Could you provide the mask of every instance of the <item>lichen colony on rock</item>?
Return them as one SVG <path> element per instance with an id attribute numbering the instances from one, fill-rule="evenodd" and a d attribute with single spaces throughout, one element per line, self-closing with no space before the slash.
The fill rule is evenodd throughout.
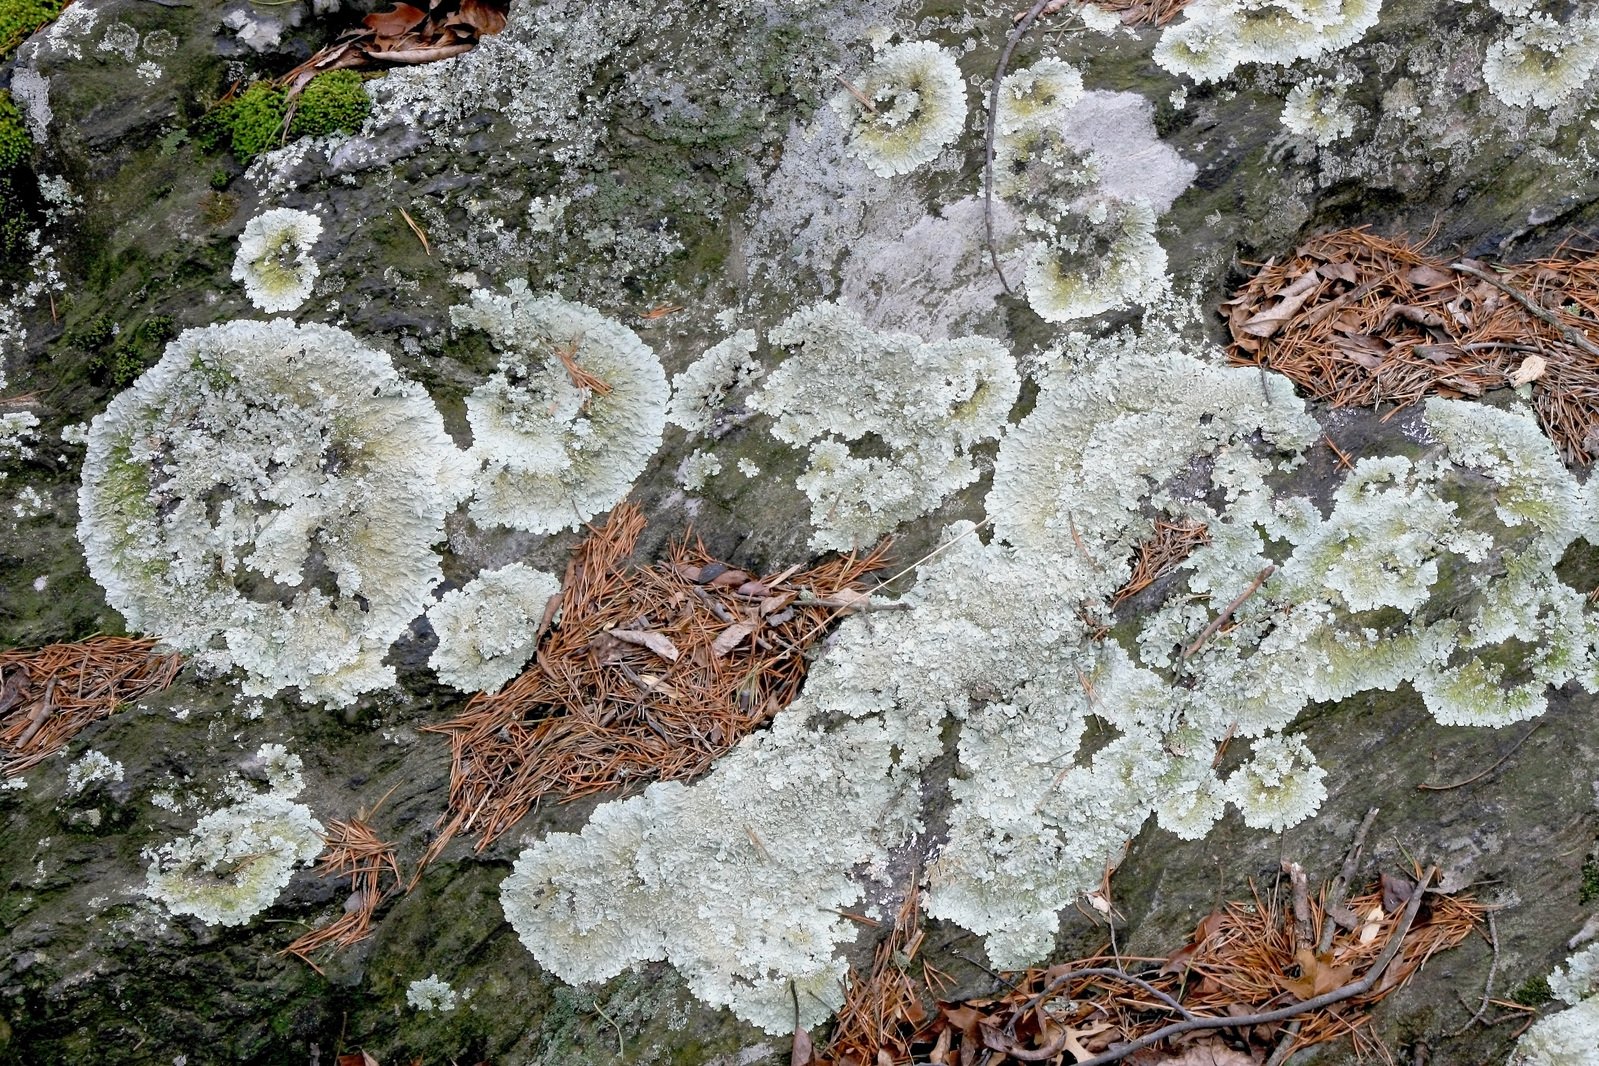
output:
<path id="1" fill-rule="evenodd" d="M 932 42 L 918 41 L 886 48 L 860 76 L 855 93 L 836 94 L 832 104 L 852 124 L 851 149 L 875 174 L 886 178 L 902 174 L 930 161 L 960 133 L 966 113 L 965 86 L 954 59 Z"/>
<path id="2" fill-rule="evenodd" d="M 390 644 L 425 606 L 431 588 L 442 577 L 432 544 L 442 536 L 443 517 L 459 496 L 458 456 L 427 393 L 399 376 L 387 355 L 330 326 L 238 321 L 187 331 L 168 346 L 160 361 L 93 421 L 79 498 L 79 534 L 91 572 L 132 629 L 161 637 L 209 667 L 242 669 L 245 693 L 266 696 L 294 685 L 304 700 L 341 704 L 394 681 L 394 670 L 381 661 Z"/>
<path id="3" fill-rule="evenodd" d="M 322 231 L 322 221 L 312 213 L 278 207 L 249 220 L 241 236 L 232 272 L 233 279 L 243 283 L 247 296 L 257 308 L 270 314 L 293 310 L 305 301 L 321 271 L 311 252 Z"/>
<path id="4" fill-rule="evenodd" d="M 620 502 L 657 448 L 664 430 L 669 387 L 658 357 L 630 329 L 582 305 L 553 296 L 534 296 L 525 281 L 510 281 L 504 296 L 476 289 L 469 304 L 451 308 L 451 320 L 457 327 L 483 329 L 503 355 L 498 370 L 466 399 L 472 433 L 473 497 L 468 507 L 477 521 L 541 533 L 574 527 Z"/>
<path id="5" fill-rule="evenodd" d="M 443 682 L 467 692 L 493 691 L 518 674 L 534 652 L 534 644 L 549 598 L 560 591 L 560 581 L 553 575 L 516 563 L 485 572 L 462 588 L 449 591 L 426 612 L 440 640 L 430 662 Z"/>

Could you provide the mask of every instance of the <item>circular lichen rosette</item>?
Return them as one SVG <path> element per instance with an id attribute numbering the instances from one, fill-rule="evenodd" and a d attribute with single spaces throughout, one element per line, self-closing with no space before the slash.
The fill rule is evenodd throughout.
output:
<path id="1" fill-rule="evenodd" d="M 1054 239 L 1037 244 L 1023 278 L 1029 304 L 1045 321 L 1062 322 L 1096 315 L 1134 303 L 1149 303 L 1167 286 L 1165 251 L 1155 237 L 1156 215 L 1147 201 L 1100 198 L 1062 219 Z"/>
<path id="2" fill-rule="evenodd" d="M 669 391 L 665 373 L 655 353 L 630 329 L 588 307 L 553 296 L 533 297 L 525 281 L 512 281 L 503 296 L 476 289 L 469 304 L 451 308 L 454 325 L 484 330 L 503 354 L 498 370 L 468 396 L 466 405 L 474 440 L 468 455 L 474 466 L 474 496 L 468 508 L 475 520 L 543 534 L 573 527 L 621 502 L 662 440 Z"/>
<path id="3" fill-rule="evenodd" d="M 231 276 L 244 285 L 247 296 L 257 308 L 270 314 L 293 310 L 308 298 L 321 270 L 311 253 L 322 231 L 322 222 L 316 215 L 295 209 L 280 208 L 267 211 L 249 221 L 241 235 Z"/>
<path id="4" fill-rule="evenodd" d="M 836 96 L 833 105 L 851 125 L 850 148 L 873 172 L 886 178 L 902 174 L 930 161 L 960 134 L 966 114 L 965 90 L 957 64 L 951 56 L 930 41 L 909 42 L 884 50 L 860 76 L 856 95 L 847 93 Z"/>
<path id="5" fill-rule="evenodd" d="M 427 613 L 440 641 L 430 661 L 442 681 L 466 692 L 494 691 L 518 674 L 532 656 L 540 630 L 539 625 L 550 597 L 560 592 L 560 580 L 553 575 L 516 563 L 483 573 L 462 588 L 449 591 Z"/>
<path id="6" fill-rule="evenodd" d="M 169 344 L 161 360 L 92 422 L 79 497 L 79 534 L 91 572 L 131 629 L 158 635 L 213 668 L 241 667 L 247 695 L 269 695 L 294 685 L 303 699 L 341 705 L 363 692 L 394 683 L 394 670 L 381 662 L 390 644 L 423 609 L 442 572 L 432 546 L 442 535 L 443 517 L 459 498 L 460 456 L 423 388 L 401 378 L 386 354 L 331 326 L 240 320 L 188 331 Z"/>

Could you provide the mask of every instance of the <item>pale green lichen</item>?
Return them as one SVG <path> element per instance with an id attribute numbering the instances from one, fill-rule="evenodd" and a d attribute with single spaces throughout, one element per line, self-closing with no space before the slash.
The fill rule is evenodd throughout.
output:
<path id="1" fill-rule="evenodd" d="M 1556 997 L 1570 1005 L 1569 1009 L 1541 1018 L 1521 1037 L 1505 1066 L 1599 1066 L 1599 986 L 1599 945 L 1591 945 L 1568 958 L 1548 976 L 1548 987 Z"/>
<path id="2" fill-rule="evenodd" d="M 923 515 L 979 475 L 970 453 L 976 444 L 998 436 L 1021 385 L 1011 357 L 998 342 L 979 337 L 927 342 L 912 334 L 871 331 L 854 313 L 836 304 L 821 304 L 794 315 L 769 333 L 772 343 L 795 350 L 750 399 L 750 407 L 774 416 L 773 435 L 788 444 L 811 447 L 808 467 L 797 483 L 812 501 L 813 546 L 848 549 L 868 546 L 901 522 Z M 870 441 L 876 453 L 857 455 L 851 443 Z"/>
<path id="3" fill-rule="evenodd" d="M 1130 304 L 1149 304 L 1165 290 L 1167 256 L 1155 235 L 1156 214 L 1146 201 L 1094 198 L 1081 210 L 1066 215 L 1056 225 L 1054 235 L 1036 245 L 1023 278 L 1029 304 L 1046 321 L 1063 322 L 1092 316 Z"/>
<path id="4" fill-rule="evenodd" d="M 267 210 L 249 221 L 241 235 L 231 277 L 244 285 L 247 296 L 257 308 L 270 314 L 293 310 L 307 299 L 321 270 L 311 253 L 322 231 L 321 219 L 311 213 L 287 208 Z"/>
<path id="5" fill-rule="evenodd" d="M 79 535 L 93 576 L 133 630 L 158 635 L 210 667 L 243 669 L 246 694 L 268 696 L 293 685 L 304 699 L 342 705 L 395 679 L 382 657 L 420 611 L 441 575 L 432 544 L 443 535 L 443 518 L 460 494 L 459 456 L 426 392 L 400 377 L 387 355 L 332 327 L 275 320 L 231 322 L 186 332 L 168 345 L 160 361 L 93 421 L 79 496 Z"/>
<path id="6" fill-rule="evenodd" d="M 533 654 L 537 637 L 551 597 L 560 592 L 560 581 L 554 575 L 516 563 L 483 572 L 465 586 L 445 593 L 426 613 L 440 641 L 429 662 L 443 682 L 466 692 L 493 692 L 518 674 Z"/>
<path id="7" fill-rule="evenodd" d="M 68 767 L 66 787 L 69 793 L 79 793 L 93 785 L 101 783 L 117 783 L 122 781 L 124 776 L 124 766 L 119 762 L 113 761 L 103 753 L 96 750 L 91 750 L 86 752 Z"/>
<path id="8" fill-rule="evenodd" d="M 1599 17 L 1578 13 L 1563 24 L 1545 13 L 1531 13 L 1514 20 L 1507 35 L 1489 47 L 1483 61 L 1483 76 L 1492 94 L 1503 103 L 1517 107 L 1555 108 L 1576 96 L 1599 66 Z"/>
<path id="9" fill-rule="evenodd" d="M 838 93 L 832 104 L 851 125 L 850 148 L 874 173 L 885 178 L 900 175 L 933 160 L 943 148 L 959 135 L 966 115 L 965 86 L 954 58 L 931 42 L 917 41 L 886 48 L 855 81 L 855 88 L 870 108 L 852 93 Z"/>
<path id="10" fill-rule="evenodd" d="M 714 428 L 731 396 L 742 392 L 764 372 L 759 364 L 751 357 L 757 346 L 756 335 L 752 329 L 739 331 L 707 350 L 681 373 L 673 377 L 671 398 L 666 414 L 666 420 L 694 434 L 706 434 Z"/>
<path id="11" fill-rule="evenodd" d="M 775 1031 L 792 1024 L 782 978 L 816 991 L 840 971 L 835 949 L 849 934 L 819 911 L 858 898 L 850 867 L 881 870 L 918 829 L 920 778 L 948 721 L 960 724 L 945 840 L 928 868 L 924 909 L 980 935 L 995 964 L 1015 968 L 1038 960 L 1053 942 L 1058 911 L 1095 886 L 1152 813 L 1173 833 L 1200 837 L 1230 802 L 1251 826 L 1279 832 L 1309 816 L 1325 797 L 1327 772 L 1315 763 L 1310 739 L 1283 735 L 1306 704 L 1424 679 L 1478 629 L 1479 615 L 1510 603 L 1559 639 L 1543 642 L 1562 651 L 1521 660 L 1541 688 L 1591 670 L 1594 631 L 1575 591 L 1485 563 L 1518 550 L 1556 559 L 1590 506 L 1528 415 L 1437 399 L 1426 417 L 1441 447 L 1423 459 L 1364 459 L 1334 494 L 1329 513 L 1270 488 L 1321 434 L 1286 381 L 1221 366 L 1154 326 L 1108 339 L 1073 338 L 1043 381 L 1033 412 L 1004 438 L 987 504 L 996 539 L 983 545 L 966 525 L 923 567 L 906 616 L 853 618 L 811 675 L 803 699 L 694 787 L 663 786 L 599 811 L 583 834 L 553 837 L 525 852 L 502 895 L 515 927 L 541 961 L 569 980 L 598 980 L 648 958 L 673 960 L 699 994 Z M 1094 642 L 1077 610 L 1103 611 L 1149 521 L 1150 503 L 1212 524 L 1212 541 L 1189 558 L 1188 577 L 1142 627 L 1138 662 L 1114 641 Z M 779 434 L 801 439 L 874 410 L 870 391 L 854 408 L 771 404 Z M 1468 522 L 1448 492 L 1464 472 L 1496 482 L 1498 514 Z M 1173 656 L 1257 575 L 1263 583 L 1232 620 L 1183 660 L 1184 684 L 1172 684 Z M 1211 768 L 1216 744 L 1228 734 L 1251 738 L 1250 757 L 1223 782 Z M 1445 569 L 1467 585 L 1440 599 Z M 1418 522 L 1414 538 L 1395 519 L 1403 513 Z M 1088 730 L 1109 732 L 1083 753 Z M 802 1023 L 826 1008 L 802 1008 Z"/>
<path id="12" fill-rule="evenodd" d="M 553 296 L 534 297 L 525 281 L 514 280 L 503 296 L 475 289 L 470 303 L 450 309 L 455 326 L 483 330 L 504 355 L 499 369 L 467 397 L 467 411 L 474 438 L 468 457 L 475 467 L 473 497 L 468 506 L 476 521 L 541 533 L 576 527 L 621 501 L 659 445 L 664 431 L 669 386 L 657 356 L 632 330 L 590 308 Z M 566 360 L 604 384 L 602 389 L 573 374 Z"/>
<path id="13" fill-rule="evenodd" d="M 1203 82 L 1220 80 L 1244 63 L 1286 64 L 1345 48 L 1361 38 L 1378 20 L 1382 0 L 1195 0 L 1184 8 L 1184 19 L 1165 30 L 1155 49 L 1155 61 L 1168 70 Z"/>
<path id="14" fill-rule="evenodd" d="M 311 863 L 324 847 L 323 828 L 307 806 L 292 801 L 300 787 L 297 771 L 293 781 L 279 780 L 265 794 L 241 790 L 234 803 L 203 815 L 188 835 L 147 851 L 146 895 L 164 905 L 174 915 L 192 915 L 208 925 L 240 926 L 271 905 L 291 878 L 295 867 Z M 286 754 L 280 746 L 267 745 L 257 755 L 256 759 L 281 762 Z"/>
<path id="15" fill-rule="evenodd" d="M 457 993 L 451 985 L 436 974 L 412 981 L 407 987 L 406 996 L 407 1004 L 414 1009 L 426 1013 L 445 1013 L 455 1010 L 466 997 Z"/>

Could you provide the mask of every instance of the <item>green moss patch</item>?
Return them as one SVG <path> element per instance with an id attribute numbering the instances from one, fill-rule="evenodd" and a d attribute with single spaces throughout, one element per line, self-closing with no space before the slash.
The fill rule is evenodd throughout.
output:
<path id="1" fill-rule="evenodd" d="M 0 0 L 0 61 L 6 59 L 33 33 L 56 18 L 65 5 L 61 0 Z"/>
<path id="2" fill-rule="evenodd" d="M 150 315 L 129 329 L 120 330 L 109 317 L 101 315 L 69 331 L 63 339 L 66 344 L 88 355 L 87 369 L 92 380 L 121 388 L 130 384 L 160 357 L 165 343 L 177 335 L 177 330 L 172 319 L 165 315 Z"/>
<path id="3" fill-rule="evenodd" d="M 21 115 L 8 93 L 0 89 L 0 261 L 19 262 L 24 258 L 21 254 L 33 215 L 33 202 L 36 197 L 36 182 L 29 165 L 32 151 L 32 144 Z"/>
<path id="4" fill-rule="evenodd" d="M 320 136 L 340 132 L 357 132 L 371 108 L 359 75 L 352 71 L 336 71 L 316 76 L 293 101 L 285 90 L 265 81 L 257 81 L 238 96 L 218 106 L 201 119 L 193 133 L 202 147 L 211 151 L 230 151 L 241 164 L 287 140 L 302 136 Z"/>

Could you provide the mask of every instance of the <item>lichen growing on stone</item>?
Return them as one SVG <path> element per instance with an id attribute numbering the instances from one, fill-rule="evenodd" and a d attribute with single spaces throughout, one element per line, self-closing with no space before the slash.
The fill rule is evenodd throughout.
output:
<path id="1" fill-rule="evenodd" d="M 1311 78 L 1297 84 L 1289 91 L 1280 119 L 1284 127 L 1323 148 L 1354 133 L 1356 119 L 1345 99 L 1348 83 Z"/>
<path id="2" fill-rule="evenodd" d="M 466 409 L 474 438 L 468 456 L 475 467 L 470 512 L 478 522 L 543 533 L 576 526 L 620 502 L 659 445 L 664 431 L 669 386 L 657 356 L 632 330 L 590 308 L 553 296 L 534 297 L 525 281 L 514 280 L 503 296 L 475 289 L 470 303 L 450 309 L 456 327 L 482 329 L 503 354 L 499 369 L 469 395 Z"/>
<path id="3" fill-rule="evenodd" d="M 666 415 L 666 420 L 694 434 L 704 434 L 712 430 L 730 396 L 746 388 L 763 374 L 762 367 L 751 357 L 757 346 L 755 331 L 745 328 L 708 349 L 681 373 L 673 377 L 671 398 Z"/>
<path id="4" fill-rule="evenodd" d="M 307 806 L 292 801 L 300 786 L 296 783 L 275 786 L 265 793 L 244 793 L 234 803 L 203 815 L 188 835 L 149 850 L 145 892 L 175 914 L 193 915 L 208 925 L 240 926 L 271 905 L 291 878 L 295 868 L 313 862 L 324 844 L 323 828 Z"/>
<path id="5" fill-rule="evenodd" d="M 426 613 L 440 640 L 429 662 L 442 681 L 466 692 L 493 692 L 520 672 L 533 653 L 535 640 L 550 597 L 560 592 L 560 581 L 554 575 L 517 563 L 482 573 L 464 587 L 447 592 Z"/>
<path id="6" fill-rule="evenodd" d="M 1031 67 L 1009 72 L 1001 84 L 995 125 L 997 137 L 1009 137 L 1023 131 L 1047 126 L 1055 122 L 1082 97 L 1083 89 L 1082 77 L 1076 69 L 1063 61 L 1050 59 L 1038 62 Z"/>
<path id="7" fill-rule="evenodd" d="M 965 86 L 955 60 L 935 44 L 919 40 L 884 49 L 853 84 L 871 108 L 851 93 L 840 93 L 833 98 L 833 105 L 851 125 L 851 151 L 880 177 L 901 175 L 936 158 L 939 152 L 959 135 L 966 115 Z"/>
<path id="8" fill-rule="evenodd" d="M 1286 64 L 1345 48 L 1360 39 L 1378 20 L 1382 0 L 1195 0 L 1184 8 L 1184 20 L 1165 29 L 1154 51 L 1156 62 L 1167 70 L 1202 83 L 1222 79 L 1244 63 Z"/>
<path id="9" fill-rule="evenodd" d="M 809 465 L 798 483 L 812 501 L 815 546 L 847 549 L 868 545 L 901 522 L 924 514 L 979 475 L 969 455 L 975 444 L 998 436 L 1021 385 L 1011 357 L 999 343 L 978 336 L 929 343 L 912 334 L 876 332 L 866 327 L 854 313 L 836 304 L 821 304 L 791 316 L 768 335 L 772 343 L 796 350 L 750 399 L 750 407 L 774 416 L 773 436 L 791 445 L 811 447 Z M 882 448 L 877 454 L 855 455 L 849 444 L 869 438 Z"/>
<path id="10" fill-rule="evenodd" d="M 124 775 L 124 768 L 121 763 L 112 760 L 101 751 L 91 750 L 86 752 L 68 767 L 66 786 L 68 793 L 79 793 L 92 786 L 101 782 L 112 783 L 122 782 Z"/>
<path id="11" fill-rule="evenodd" d="M 464 997 L 457 993 L 451 985 L 436 974 L 432 974 L 427 977 L 412 981 L 407 987 L 406 996 L 407 1004 L 414 1009 L 424 1012 L 445 1013 L 455 1010 Z"/>
<path id="12" fill-rule="evenodd" d="M 1594 1037 L 1599 1031 L 1599 945 L 1590 945 L 1569 958 L 1548 977 L 1548 988 L 1570 1008 L 1541 1018 L 1521 1037 L 1505 1066 L 1599 1066 L 1599 1042 Z"/>
<path id="13" fill-rule="evenodd" d="M 1307 745 L 1298 737 L 1273 736 L 1254 741 L 1251 758 L 1228 777 L 1223 790 L 1226 799 L 1239 808 L 1246 824 L 1253 828 L 1279 832 L 1306 819 L 1318 809 L 1327 794 L 1323 782 L 1327 772 L 1317 764 Z"/>
<path id="14" fill-rule="evenodd" d="M 1577 95 L 1599 66 L 1599 17 L 1579 13 L 1563 23 L 1540 11 L 1513 20 L 1507 35 L 1489 47 L 1483 61 L 1483 75 L 1491 93 L 1502 102 L 1511 106 L 1554 109 Z"/>
<path id="15" fill-rule="evenodd" d="M 321 220 L 312 213 L 286 208 L 270 209 L 249 221 L 241 235 L 232 271 L 233 280 L 242 282 L 249 300 L 258 308 L 270 314 L 293 310 L 307 299 L 321 270 L 311 253 L 323 229 Z"/>
<path id="16" fill-rule="evenodd" d="M 269 695 L 295 685 L 303 699 L 340 705 L 394 680 L 393 668 L 381 662 L 390 644 L 421 611 L 442 573 L 431 545 L 442 536 L 443 515 L 460 495 L 459 456 L 424 390 L 399 376 L 387 355 L 330 326 L 236 321 L 187 331 L 168 345 L 160 361 L 92 422 L 80 491 L 78 533 L 92 574 L 134 631 L 156 634 L 209 667 L 242 669 L 246 694 Z"/>
<path id="17" fill-rule="evenodd" d="M 1082 210 L 1068 214 L 1056 225 L 1053 237 L 1036 245 L 1023 278 L 1030 306 L 1046 321 L 1063 322 L 1095 315 L 1132 303 L 1150 304 L 1166 287 L 1166 253 L 1155 237 L 1155 213 L 1146 201 L 1094 198 Z"/>

